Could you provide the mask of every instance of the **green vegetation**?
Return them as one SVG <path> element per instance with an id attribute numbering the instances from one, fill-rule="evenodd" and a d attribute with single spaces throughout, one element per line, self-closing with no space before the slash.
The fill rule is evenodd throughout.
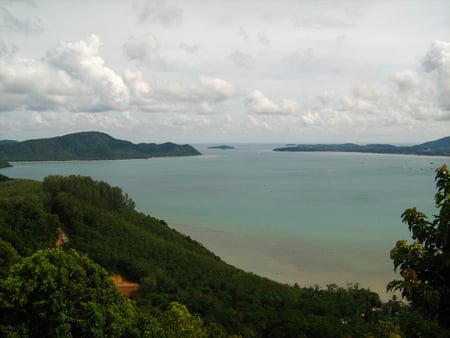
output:
<path id="1" fill-rule="evenodd" d="M 434 221 L 429 221 L 426 215 L 413 208 L 407 209 L 402 216 L 404 223 L 408 224 L 409 229 L 412 233 L 413 243 L 408 245 L 406 240 L 400 240 L 392 250 L 391 255 L 395 269 L 399 269 L 402 279 L 393 281 L 387 286 L 389 290 L 401 290 L 403 295 L 411 302 L 412 306 L 431 319 L 438 319 L 442 326 L 450 330 L 450 176 L 447 166 L 445 165 L 437 170 L 436 178 L 437 192 L 435 196 L 436 207 L 440 209 L 439 215 L 434 216 Z"/>
<path id="2" fill-rule="evenodd" d="M 0 144 L 0 158 L 9 161 L 45 161 L 52 160 L 56 161 L 77 160 L 103 160 L 122 159 L 143 158 L 173 156 L 184 156 L 201 155 L 196 149 L 189 145 L 179 145 L 172 143 L 156 144 L 152 143 L 148 144 L 146 143 L 134 144 L 130 142 L 116 139 L 106 134 L 98 132 L 81 132 L 58 137 L 43 139 L 29 140 L 22 142 Z"/>
<path id="3" fill-rule="evenodd" d="M 328 152 L 351 152 L 370 153 L 393 154 L 410 154 L 436 156 L 450 156 L 450 136 L 433 141 L 413 146 L 397 146 L 386 144 L 379 144 L 359 145 L 351 143 L 341 144 L 322 144 L 306 145 L 308 144 L 291 145 L 274 149 L 274 151 L 305 152 L 319 152 L 323 151 Z"/>
<path id="4" fill-rule="evenodd" d="M 4 160 L 0 159 L 0 168 L 4 168 L 11 167 L 13 166 L 8 162 Z"/>
<path id="5" fill-rule="evenodd" d="M 402 336 L 443 337 L 446 332 L 436 322 L 417 311 L 395 300 L 383 304 L 376 293 L 360 288 L 357 284 L 344 288 L 332 284 L 322 288 L 318 286 L 305 288 L 285 285 L 245 272 L 227 264 L 200 244 L 168 227 L 165 222 L 135 211 L 133 201 L 118 188 L 80 176 L 49 176 L 42 183 L 26 180 L 5 180 L 0 183 L 0 270 L 0 337 L 34 336 L 40 329 L 47 336 L 131 337 L 135 336 L 178 337 L 228 337 L 234 335 L 245 337 L 388 337 Z M 139 294 L 130 302 L 124 302 L 112 288 L 112 284 L 105 278 L 109 274 L 119 274 L 140 285 Z M 54 247 L 61 229 L 69 238 L 59 250 Z"/>
<path id="6" fill-rule="evenodd" d="M 9 273 L 5 279 L 1 281 L 1 295 L 2 301 L 0 307 L 2 318 L 1 329 L 2 333 L 11 336 L 15 335 L 25 337 L 142 337 L 144 332 L 150 331 L 156 334 L 162 330 L 156 321 L 130 304 L 118 292 L 104 269 L 85 256 L 80 254 L 74 250 L 47 249 L 38 251 L 31 256 L 11 266 Z"/>

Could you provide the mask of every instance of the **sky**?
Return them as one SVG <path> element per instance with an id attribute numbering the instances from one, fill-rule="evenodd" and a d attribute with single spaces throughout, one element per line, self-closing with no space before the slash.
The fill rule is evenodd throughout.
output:
<path id="1" fill-rule="evenodd" d="M 390 1 L 258 0 L 220 1 L 192 0 L 176 1 L 166 0 L 128 1 L 123 0 L 55 1 L 0 0 L 0 139 L 22 140 L 58 136 L 80 131 L 103 131 L 114 137 L 135 142 L 219 143 L 228 142 L 307 143 L 337 142 L 415 144 L 450 135 L 450 1 L 426 0 Z"/>

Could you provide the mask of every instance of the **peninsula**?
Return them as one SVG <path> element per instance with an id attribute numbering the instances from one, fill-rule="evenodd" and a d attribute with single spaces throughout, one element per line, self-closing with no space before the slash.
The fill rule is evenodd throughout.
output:
<path id="1" fill-rule="evenodd" d="M 376 144 L 360 145 L 351 143 L 339 144 L 301 144 L 290 146 L 286 146 L 273 149 L 275 151 L 302 152 L 351 152 L 368 153 L 391 154 L 406 154 L 417 155 L 440 156 L 450 156 L 450 136 L 436 140 L 412 146 L 396 146 L 388 144 Z"/>
<path id="2" fill-rule="evenodd" d="M 99 132 L 80 132 L 58 137 L 37 139 L 20 142 L 0 144 L 0 159 L 8 162 L 15 161 L 56 161 L 79 160 L 103 160 L 132 159 L 158 157 L 179 156 L 188 156 L 201 155 L 200 151 L 189 145 L 180 145 L 168 142 L 163 144 L 147 143 L 143 143 L 135 144 L 128 141 L 116 139 L 107 134 Z"/>

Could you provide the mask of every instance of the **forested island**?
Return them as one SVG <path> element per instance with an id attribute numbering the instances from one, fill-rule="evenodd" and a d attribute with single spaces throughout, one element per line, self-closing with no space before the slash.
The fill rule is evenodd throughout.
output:
<path id="1" fill-rule="evenodd" d="M 381 302 L 378 294 L 354 284 L 345 288 L 332 284 L 324 286 L 288 286 L 238 269 L 226 263 L 199 243 L 169 227 L 164 221 L 136 211 L 134 201 L 119 188 L 83 176 L 48 176 L 42 182 L 9 178 L 0 174 L 0 336 L 11 337 L 246 337 L 445 337 L 448 333 L 429 312 L 423 312 L 420 307 L 408 306 L 394 299 L 386 303 Z M 118 276 L 139 287 L 131 296 L 132 303 L 119 294 L 110 277 Z M 401 253 L 406 258 L 406 246 Z"/>
<path id="2" fill-rule="evenodd" d="M 174 156 L 190 156 L 201 155 L 200 152 L 190 145 L 180 145 L 168 142 L 163 144 L 147 143 L 143 143 L 135 144 L 128 141 L 116 139 L 107 134 L 99 132 L 80 132 L 58 137 L 37 139 L 20 142 L 9 141 L 0 143 L 0 159 L 10 162 L 13 161 L 57 161 L 80 160 L 104 160 L 133 159 Z"/>
<path id="3" fill-rule="evenodd" d="M 376 144 L 360 145 L 352 143 L 338 144 L 308 144 L 288 145 L 283 147 L 275 148 L 274 151 L 301 152 L 351 152 L 368 153 L 391 154 L 407 154 L 418 155 L 441 156 L 450 156 L 450 136 L 433 141 L 411 146 L 396 146 L 388 144 Z"/>
<path id="4" fill-rule="evenodd" d="M 226 150 L 235 149 L 234 147 L 226 145 L 220 145 L 218 146 L 211 146 L 207 148 L 210 149 L 215 149 Z"/>

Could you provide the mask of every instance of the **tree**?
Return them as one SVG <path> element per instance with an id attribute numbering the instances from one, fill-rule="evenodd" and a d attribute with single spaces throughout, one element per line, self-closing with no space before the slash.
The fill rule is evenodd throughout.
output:
<path id="1" fill-rule="evenodd" d="M 400 290 L 403 297 L 410 301 L 413 308 L 432 319 L 437 319 L 443 327 L 450 328 L 450 206 L 450 176 L 447 166 L 443 165 L 436 170 L 436 182 L 437 192 L 435 196 L 436 207 L 440 209 L 439 214 L 434 216 L 433 220 L 429 221 L 426 215 L 415 208 L 407 209 L 402 215 L 403 222 L 407 224 L 414 240 L 413 244 L 408 244 L 406 240 L 399 240 L 391 251 L 390 256 L 394 263 L 394 268 L 400 272 L 403 280 L 395 280 L 389 283 L 387 287 L 388 291 Z"/>
<path id="2" fill-rule="evenodd" d="M 55 337 L 134 337 L 151 336 L 158 331 L 159 325 L 149 317 L 145 316 L 130 303 L 118 293 L 112 282 L 107 276 L 106 271 L 87 257 L 73 250 L 53 249 L 44 249 L 37 252 L 11 267 L 6 278 L 0 282 L 0 336 Z"/>
<path id="3" fill-rule="evenodd" d="M 169 337 L 186 338 L 197 338 L 206 337 L 207 335 L 206 331 L 203 326 L 203 322 L 201 318 L 195 315 L 190 314 L 186 306 L 182 304 L 175 302 L 171 302 L 167 310 L 163 314 L 162 318 L 162 322 L 165 328 L 170 332 Z"/>

